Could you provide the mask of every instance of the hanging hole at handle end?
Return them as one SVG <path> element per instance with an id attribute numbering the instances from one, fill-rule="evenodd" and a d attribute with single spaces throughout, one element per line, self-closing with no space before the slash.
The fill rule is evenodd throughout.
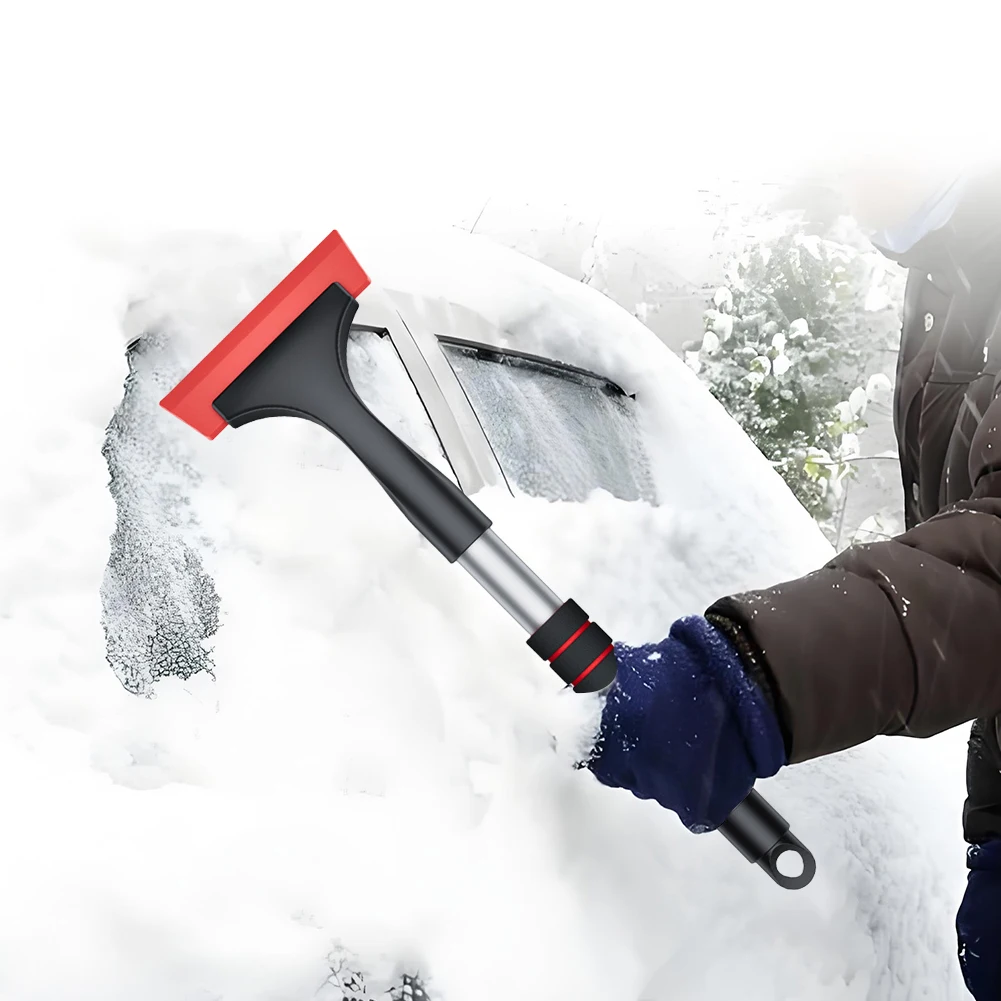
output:
<path id="1" fill-rule="evenodd" d="M 766 870 L 775 883 L 784 888 L 792 890 L 804 888 L 812 881 L 816 873 L 816 862 L 811 852 L 793 835 L 787 832 L 759 862 L 760 866 Z"/>

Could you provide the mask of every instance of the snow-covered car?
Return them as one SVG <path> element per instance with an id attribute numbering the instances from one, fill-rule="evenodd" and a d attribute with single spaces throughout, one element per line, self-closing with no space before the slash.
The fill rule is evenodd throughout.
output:
<path id="1" fill-rule="evenodd" d="M 342 444 L 317 426 L 299 420 L 260 421 L 208 443 L 159 407 L 159 399 L 318 241 L 319 232 L 285 240 L 190 235 L 125 246 L 98 319 L 119 301 L 129 366 L 123 397 L 97 379 L 86 406 L 113 415 L 103 447 L 113 500 L 110 553 L 100 583 L 103 642 L 84 623 L 58 674 L 42 672 L 10 696 L 24 780 L 0 785 L 8 815 L 34 814 L 49 836 L 10 835 L 20 872 L 5 900 L 22 919 L 0 948 L 0 996 L 123 1000 L 380 997 L 413 974 L 440 1001 L 678 1001 L 739 996 L 747 1000 L 961 998 L 951 927 L 962 886 L 962 758 L 956 734 L 932 743 L 880 740 L 836 757 L 787 769 L 760 787 L 817 857 L 819 875 L 805 891 L 781 891 L 717 835 L 695 837 L 658 806 L 600 786 L 579 762 L 594 732 L 599 700 L 567 692 L 524 645 L 524 635 L 469 577 L 424 542 Z M 795 577 L 823 564 L 831 548 L 754 446 L 680 360 L 634 317 L 594 290 L 476 236 L 344 233 L 374 285 L 363 294 L 348 355 L 352 381 L 372 411 L 480 504 L 504 540 L 559 594 L 574 597 L 619 640 L 636 643 L 662 638 L 673 620 L 726 593 Z M 32 962 L 31 932 L 50 923 L 66 964 Z M 29 594 L 22 621 L 49 628 Z M 95 499 L 78 495 L 81 525 Z"/>

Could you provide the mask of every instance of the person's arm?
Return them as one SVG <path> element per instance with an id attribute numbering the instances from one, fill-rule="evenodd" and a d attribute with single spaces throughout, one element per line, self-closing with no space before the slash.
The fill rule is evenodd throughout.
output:
<path id="1" fill-rule="evenodd" d="M 707 610 L 696 631 L 669 637 L 656 646 L 619 650 L 620 676 L 604 707 L 599 745 L 589 764 L 603 783 L 627 788 L 678 812 L 692 829 L 710 829 L 737 801 L 735 794 L 783 765 L 854 746 L 882 732 L 926 736 L 1001 709 L 1001 590 L 1001 401 L 994 400 L 973 438 L 968 469 L 974 497 L 888 542 L 852 547 L 812 574 L 765 590 L 723 597 Z M 969 234 L 985 219 L 992 229 L 1001 218 L 1001 209 L 982 212 L 980 196 L 969 199 L 959 229 Z M 918 251 L 937 253 L 958 227 L 931 232 Z M 716 788 L 711 809 L 705 809 L 704 788 Z M 971 242 L 973 257 L 981 258 L 979 238 Z M 647 650 L 657 654 L 653 665 L 646 662 Z M 785 747 L 776 752 L 774 730 Z M 986 193 L 1001 192 L 1001 185 L 991 184 Z"/>
<path id="2" fill-rule="evenodd" d="M 862 743 L 878 734 L 932 735 L 968 720 L 1001 712 L 1001 454 L 1001 400 L 995 399 L 983 417 L 972 443 L 970 461 L 974 496 L 890 541 L 853 546 L 810 575 L 760 591 L 721 598 L 707 612 L 729 620 L 748 639 L 772 681 L 790 762 L 801 761 Z"/>
<path id="3" fill-rule="evenodd" d="M 975 496 L 890 541 L 852 547 L 812 574 L 768 589 L 721 598 L 701 617 L 679 621 L 663 642 L 640 648 L 617 647 L 620 673 L 603 709 L 601 739 L 589 765 L 601 781 L 656 800 L 678 813 L 692 830 L 708 830 L 719 824 L 756 779 L 773 774 L 779 767 L 855 746 L 879 734 L 929 736 L 969 720 L 1001 712 L 1001 400 L 993 402 L 974 437 L 970 464 Z M 996 777 L 978 769 L 972 793 L 982 821 L 993 808 Z"/>
<path id="4" fill-rule="evenodd" d="M 774 774 L 780 767 L 861 744 L 879 734 L 929 736 L 971 719 L 1001 712 L 1001 495 L 1001 470 L 979 477 L 978 495 L 891 541 L 849 548 L 813 574 L 768 589 L 719 599 L 703 616 L 679 620 L 662 642 L 638 648 L 616 647 L 620 672 L 603 708 L 600 738 L 589 765 L 600 781 L 652 799 L 677 813 L 691 830 L 710 830 L 723 820 L 757 779 Z M 1001 774 L 973 762 L 966 830 L 985 837 L 1001 826 Z M 974 441 L 974 455 L 1001 455 L 1001 400 L 989 410 Z"/>

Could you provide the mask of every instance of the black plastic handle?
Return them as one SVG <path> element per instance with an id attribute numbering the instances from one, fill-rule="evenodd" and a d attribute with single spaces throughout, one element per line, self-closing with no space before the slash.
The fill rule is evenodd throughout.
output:
<path id="1" fill-rule="evenodd" d="M 457 486 L 387 429 L 365 406 L 351 384 L 347 364 L 347 345 L 358 302 L 337 282 L 315 299 L 213 402 L 214 409 L 234 428 L 267 417 L 292 416 L 311 420 L 335 434 L 370 471 L 409 520 L 451 563 L 491 526 L 491 521 Z"/>
<path id="2" fill-rule="evenodd" d="M 816 872 L 816 861 L 811 852 L 790 832 L 788 822 L 758 793 L 753 789 L 732 812 L 719 830 L 741 853 L 748 861 L 758 864 L 781 887 L 792 890 L 803 888 L 811 882 Z M 801 859 L 802 871 L 795 875 L 785 875 L 778 870 L 777 863 L 780 857 L 791 852 Z"/>

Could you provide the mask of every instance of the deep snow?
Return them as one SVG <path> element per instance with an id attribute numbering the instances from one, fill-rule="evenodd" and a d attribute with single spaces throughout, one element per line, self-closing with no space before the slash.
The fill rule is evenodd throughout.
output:
<path id="1" fill-rule="evenodd" d="M 105 661 L 101 592 L 116 515 L 101 447 L 126 376 L 121 316 L 138 299 L 130 321 L 162 328 L 171 349 L 158 360 L 190 367 L 323 233 L 288 240 L 173 239 L 119 252 L 116 263 L 43 233 L 11 262 L 8 356 L 0 372 L 8 474 L 0 482 L 4 561 L 0 613 L 5 682 L 0 688 L 0 796 L 5 815 L 0 940 L 0 996 L 7 1001 L 189 1001 L 311 998 L 323 984 L 337 939 L 386 976 L 396 962 L 427 972 L 441 1000 L 701 1001 L 738 995 L 748 1001 L 894 1001 L 962 997 L 950 925 L 962 888 L 962 731 L 928 742 L 882 739 L 832 759 L 793 767 L 760 786 L 818 856 L 819 876 L 805 892 L 780 892 L 717 835 L 690 836 L 672 816 L 571 768 L 594 727 L 597 701 L 565 694 L 526 649 L 520 632 L 461 571 L 424 544 L 341 445 L 310 424 L 264 421 L 206 443 L 157 407 L 155 386 L 136 402 L 150 421 L 144 432 L 173 449 L 168 477 L 187 463 L 174 538 L 196 549 L 220 596 L 222 625 L 214 641 L 215 674 L 158 682 L 153 699 L 127 694 Z M 395 286 L 427 280 L 500 320 L 523 351 L 558 346 L 567 360 L 606 372 L 641 399 L 661 505 L 594 496 L 585 504 L 554 504 L 491 490 L 476 496 L 503 537 L 561 594 L 573 595 L 621 640 L 659 638 L 678 614 L 699 610 L 722 592 L 792 577 L 820 565 L 830 548 L 751 445 L 681 363 L 640 324 L 592 290 L 474 238 L 366 240 L 344 233 L 376 281 Z M 363 387 L 372 406 L 433 458 L 434 440 L 385 377 Z M 353 361 L 379 365 L 359 344 Z M 47 275 L 66 276 L 55 293 Z"/>

